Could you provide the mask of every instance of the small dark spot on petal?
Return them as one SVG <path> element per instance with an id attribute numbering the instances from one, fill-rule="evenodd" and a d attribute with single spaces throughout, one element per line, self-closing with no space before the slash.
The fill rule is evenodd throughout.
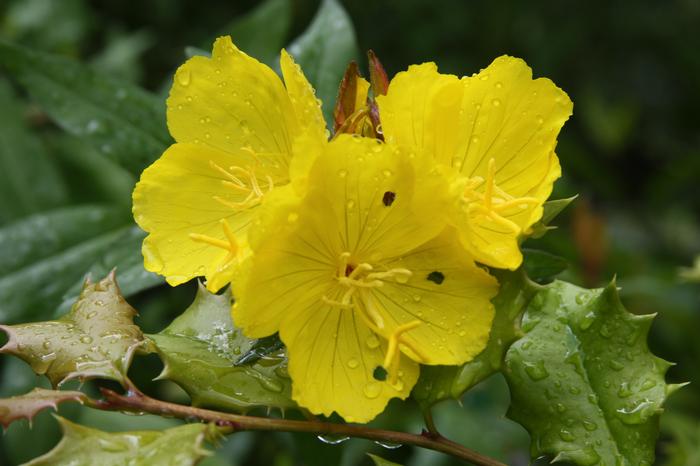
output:
<path id="1" fill-rule="evenodd" d="M 382 201 L 385 206 L 389 206 L 392 205 L 396 197 L 396 193 L 391 191 L 388 191 L 383 194 L 383 198 Z"/>
<path id="2" fill-rule="evenodd" d="M 388 373 L 387 372 L 385 368 L 380 365 L 381 366 L 376 366 L 373 372 L 373 378 L 376 380 L 381 381 L 385 381 L 387 378 Z"/>
<path id="3" fill-rule="evenodd" d="M 427 280 L 431 281 L 439 285 L 443 283 L 444 279 L 445 278 L 443 273 L 438 271 L 432 271 L 434 272 L 430 272 L 427 276 Z"/>

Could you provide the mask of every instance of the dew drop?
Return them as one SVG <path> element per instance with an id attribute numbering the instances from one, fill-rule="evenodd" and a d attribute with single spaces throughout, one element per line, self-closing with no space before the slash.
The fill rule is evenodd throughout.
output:
<path id="1" fill-rule="evenodd" d="M 290 224 L 294 223 L 298 220 L 299 216 L 299 214 L 295 212 L 293 212 L 288 214 L 287 220 Z"/>
<path id="2" fill-rule="evenodd" d="M 378 339 L 375 335 L 370 335 L 366 340 L 366 344 L 369 349 L 374 349 L 378 347 L 380 343 Z"/>
<path id="3" fill-rule="evenodd" d="M 374 399 L 378 397 L 381 391 L 381 387 L 378 383 L 374 382 L 369 382 L 371 383 L 366 384 L 363 391 L 365 396 L 370 399 Z"/>
<path id="4" fill-rule="evenodd" d="M 384 448 L 392 450 L 395 449 L 399 448 L 403 445 L 401 444 L 392 442 L 384 441 L 375 441 L 375 445 L 376 444 Z"/>
<path id="5" fill-rule="evenodd" d="M 191 81 L 191 72 L 188 70 L 190 69 L 182 68 L 176 73 L 176 78 L 178 82 L 181 86 L 185 86 L 185 87 L 189 85 Z"/>
<path id="6" fill-rule="evenodd" d="M 493 99 L 492 101 L 492 105 L 495 107 L 497 107 L 501 105 L 501 103 L 500 99 Z"/>
<path id="7" fill-rule="evenodd" d="M 338 175 L 340 178 L 344 178 L 348 175 L 348 171 L 343 169 L 338 171 Z"/>
<path id="8" fill-rule="evenodd" d="M 575 440 L 575 436 L 569 431 L 565 429 L 561 429 L 559 433 L 560 438 L 564 441 L 569 442 L 571 442 Z"/>
<path id="9" fill-rule="evenodd" d="M 333 445 L 338 445 L 348 440 L 350 438 L 348 437 L 328 435 L 318 435 L 317 438 L 322 442 L 326 444 Z"/>
<path id="10" fill-rule="evenodd" d="M 86 344 L 90 344 L 93 342 L 93 338 L 87 335 L 80 337 L 80 339 L 81 343 Z"/>
<path id="11" fill-rule="evenodd" d="M 596 423 L 590 421 L 584 420 L 583 423 L 583 425 L 586 430 L 591 432 L 596 430 L 598 426 L 597 425 Z"/>
<path id="12" fill-rule="evenodd" d="M 526 373 L 533 381 L 537 381 L 546 378 L 549 374 L 544 365 L 544 361 L 541 360 L 536 363 L 528 362 L 524 363 Z"/>
<path id="13" fill-rule="evenodd" d="M 352 210 L 353 209 L 355 205 L 355 201 L 351 199 L 350 199 L 346 202 L 346 206 L 348 210 Z"/>
<path id="14" fill-rule="evenodd" d="M 358 360 L 353 358 L 353 359 L 348 360 L 347 365 L 349 368 L 353 369 L 357 368 L 359 364 Z"/>

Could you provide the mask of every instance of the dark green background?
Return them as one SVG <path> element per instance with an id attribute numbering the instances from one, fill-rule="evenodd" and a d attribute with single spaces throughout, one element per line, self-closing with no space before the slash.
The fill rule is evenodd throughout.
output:
<path id="1" fill-rule="evenodd" d="M 570 264 L 561 277 L 583 286 L 602 286 L 616 274 L 624 302 L 633 313 L 660 313 L 652 329 L 651 348 L 661 357 L 679 363 L 668 372 L 670 382 L 696 381 L 672 397 L 662 421 L 662 436 L 658 446 L 659 465 L 700 465 L 696 452 L 700 449 L 700 338 L 700 282 L 681 278 L 680 267 L 691 267 L 700 247 L 700 0 L 666 1 L 461 1 L 392 0 L 343 2 L 355 26 L 360 50 L 374 49 L 391 75 L 413 63 L 436 61 L 443 72 L 468 75 L 486 66 L 499 54 L 523 57 L 538 76 L 549 77 L 573 98 L 574 114 L 562 131 L 558 148 L 564 176 L 556 185 L 554 197 L 581 196 L 556 222 L 561 228 L 529 244 L 563 256 Z M 253 1 L 157 0 L 145 1 L 5 0 L 0 1 L 0 36 L 26 46 L 75 58 L 105 72 L 165 95 L 174 69 L 185 60 L 185 46 L 207 49 L 213 37 L 231 30 L 233 22 L 256 6 Z M 128 215 L 129 191 L 135 179 L 115 166 L 93 163 L 78 142 L 65 136 L 22 91 L 0 75 L 1 89 L 14 96 L 24 121 L 5 122 L 0 108 L 0 125 L 27 125 L 39 144 L 50 149 L 49 175 L 39 170 L 25 189 L 39 193 L 49 182 L 62 184 L 59 199 L 3 199 L 0 228 L 26 215 L 58 205 L 109 202 Z M 236 434 L 206 465 L 293 465 L 370 464 L 363 455 L 367 450 L 412 466 L 455 464 L 444 457 L 406 448 L 388 450 L 364 441 L 348 441 L 342 447 L 325 445 L 312 437 L 281 434 Z M 437 407 L 436 419 L 444 432 L 467 445 L 515 465 L 528 465 L 527 436 L 522 428 L 504 418 L 508 397 L 506 385 L 499 375 L 478 386 L 465 397 L 462 407 L 453 402 Z M 18 422 L 0 441 L 0 464 L 15 464 L 47 451 L 58 439 L 54 421 L 45 413 L 38 417 L 34 433 Z M 141 323 L 147 331 L 157 331 L 186 307 L 193 294 L 192 286 L 171 290 L 161 286 L 129 298 L 141 311 Z M 70 408 L 60 410 L 64 415 L 107 430 L 159 427 L 175 422 L 148 417 L 137 418 Z M 0 358 L 0 396 L 24 392 L 37 380 L 23 364 L 6 357 Z M 137 361 L 133 376 L 159 396 L 183 397 L 175 386 L 145 382 L 159 371 L 157 358 Z M 393 403 L 380 425 L 419 430 L 421 422 L 415 405 Z M 296 0 L 291 2 L 292 19 L 285 44 L 307 28 L 319 2 Z M 265 27 L 255 32 L 255 41 L 264 49 L 268 38 Z"/>

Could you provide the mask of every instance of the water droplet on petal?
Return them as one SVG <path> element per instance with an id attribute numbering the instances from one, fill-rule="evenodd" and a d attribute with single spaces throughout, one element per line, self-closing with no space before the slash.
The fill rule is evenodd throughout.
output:
<path id="1" fill-rule="evenodd" d="M 366 344 L 368 348 L 373 349 L 377 348 L 378 347 L 380 343 L 378 339 L 375 335 L 370 335 L 366 340 Z"/>
<path id="2" fill-rule="evenodd" d="M 178 83 L 182 86 L 186 86 L 185 87 L 189 85 L 191 81 L 191 73 L 188 69 L 184 68 L 180 68 L 176 74 L 176 79 Z"/>
<path id="3" fill-rule="evenodd" d="M 366 384 L 363 391 L 365 396 L 370 399 L 374 399 L 378 397 L 381 392 L 381 387 L 378 383 L 374 382 L 369 382 L 371 383 Z"/>
<path id="4" fill-rule="evenodd" d="M 347 365 L 348 367 L 352 369 L 357 368 L 359 364 L 358 360 L 353 358 L 353 359 L 348 360 Z"/>
<path id="5" fill-rule="evenodd" d="M 544 365 L 544 361 L 541 360 L 536 363 L 528 362 L 524 363 L 526 373 L 533 381 L 537 381 L 546 378 L 549 374 Z"/>

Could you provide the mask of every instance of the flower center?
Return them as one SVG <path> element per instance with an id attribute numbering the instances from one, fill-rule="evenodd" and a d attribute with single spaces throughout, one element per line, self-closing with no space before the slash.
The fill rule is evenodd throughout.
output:
<path id="1" fill-rule="evenodd" d="M 503 212 L 514 209 L 519 209 L 519 213 L 523 212 L 530 206 L 539 204 L 539 199 L 532 197 L 522 197 L 516 198 L 497 186 L 495 179 L 495 160 L 491 158 L 488 164 L 488 172 L 486 180 L 478 176 L 469 179 L 465 188 L 462 199 L 469 214 L 483 215 L 516 234 L 520 234 L 523 228 L 505 216 Z"/>
<path id="2" fill-rule="evenodd" d="M 355 264 L 350 261 L 351 253 L 345 252 L 340 255 L 336 277 L 339 284 L 346 288 L 339 300 L 333 300 L 325 296 L 321 297 L 323 302 L 332 306 L 355 311 L 367 326 L 378 335 L 386 335 L 386 326 L 383 309 L 377 305 L 370 290 L 374 288 L 382 287 L 387 280 L 393 280 L 399 283 L 406 283 L 413 273 L 409 270 L 404 268 L 394 268 L 383 271 L 375 271 L 374 267 L 368 263 Z M 405 333 L 419 326 L 423 322 L 415 320 L 397 327 L 392 331 L 387 339 L 388 343 L 383 365 L 378 367 L 389 374 L 391 383 L 395 384 L 398 379 L 398 371 L 401 349 L 408 349 L 420 359 L 427 360 L 424 353 L 405 337 Z"/>

